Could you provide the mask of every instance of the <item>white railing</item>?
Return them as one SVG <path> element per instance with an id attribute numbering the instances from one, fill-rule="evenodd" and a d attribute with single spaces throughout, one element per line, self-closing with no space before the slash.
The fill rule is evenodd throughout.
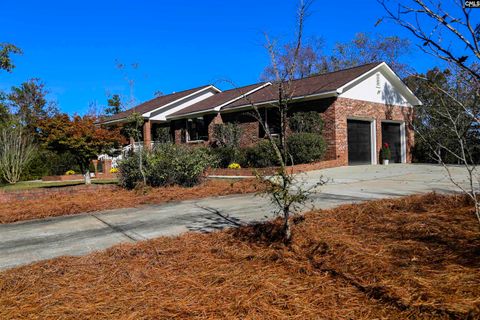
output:
<path id="1" fill-rule="evenodd" d="M 112 162 L 112 168 L 116 168 L 118 165 L 119 161 L 120 161 L 126 157 L 131 151 L 136 152 L 144 148 L 144 143 L 142 142 L 135 142 L 134 144 L 130 144 L 126 146 L 119 150 L 117 150 L 121 153 L 117 156 L 113 157 L 106 154 L 101 154 L 96 158 L 100 161 L 107 160 L 111 160 Z M 152 150 L 156 145 L 160 144 L 161 143 L 157 141 L 153 141 L 152 140 L 151 145 Z"/>

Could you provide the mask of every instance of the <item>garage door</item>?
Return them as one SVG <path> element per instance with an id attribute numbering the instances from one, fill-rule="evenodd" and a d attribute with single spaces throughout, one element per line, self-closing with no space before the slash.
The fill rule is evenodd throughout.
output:
<path id="1" fill-rule="evenodd" d="M 348 120 L 347 125 L 348 137 L 347 135 L 348 143 L 348 159 L 349 165 L 364 164 L 371 164 L 371 123 L 368 121 L 352 120 Z"/>
<path id="2" fill-rule="evenodd" d="M 382 123 L 382 145 L 387 142 L 390 147 L 391 151 L 391 158 L 390 162 L 401 163 L 401 134 L 400 123 Z"/>

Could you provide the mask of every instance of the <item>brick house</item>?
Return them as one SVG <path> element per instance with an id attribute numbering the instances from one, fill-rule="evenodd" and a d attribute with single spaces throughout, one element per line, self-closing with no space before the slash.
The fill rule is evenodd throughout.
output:
<path id="1" fill-rule="evenodd" d="M 359 164 L 377 164 L 381 145 L 388 141 L 392 150 L 392 162 L 404 163 L 412 161 L 410 150 L 415 139 L 410 124 L 413 117 L 413 107 L 422 104 L 385 62 L 368 64 L 352 68 L 296 80 L 292 84 L 293 97 L 289 107 L 289 112 L 318 111 L 324 120 L 323 134 L 327 144 L 326 160 L 336 161 L 338 165 Z M 121 123 L 134 111 L 139 112 L 145 119 L 143 134 L 144 143 L 149 147 L 157 127 L 168 127 L 173 141 L 188 144 L 207 144 L 211 142 L 214 124 L 234 122 L 240 125 L 242 129 L 241 146 L 253 145 L 265 137 L 261 127 L 252 114 L 252 104 L 256 105 L 271 129 L 275 133 L 278 115 L 274 105 L 278 92 L 277 84 L 265 82 L 223 91 L 213 85 L 209 85 L 156 98 L 105 120 L 104 124 Z"/>

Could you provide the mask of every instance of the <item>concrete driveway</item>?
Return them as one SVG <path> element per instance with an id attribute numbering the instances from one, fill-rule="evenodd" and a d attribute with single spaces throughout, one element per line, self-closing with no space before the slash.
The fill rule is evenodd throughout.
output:
<path id="1" fill-rule="evenodd" d="M 189 231 L 207 232 L 254 221 L 259 221 L 271 217 L 272 209 L 268 199 L 252 195 L 235 195 L 124 209 L 120 209 L 69 216 L 0 225 L 0 270 L 63 255 L 82 255 L 109 247 L 122 242 L 133 242 L 161 236 L 173 236 Z M 448 178 L 443 167 L 432 165 L 397 165 L 384 166 L 357 166 L 336 168 L 310 172 L 299 177 L 306 185 L 313 185 L 322 178 L 329 178 L 329 183 L 318 188 L 318 192 L 311 197 L 316 208 L 330 208 L 341 204 L 434 191 L 441 192 L 451 192 L 456 190 Z M 453 166 L 452 171 L 456 178 L 460 180 L 465 177 L 463 168 Z"/>

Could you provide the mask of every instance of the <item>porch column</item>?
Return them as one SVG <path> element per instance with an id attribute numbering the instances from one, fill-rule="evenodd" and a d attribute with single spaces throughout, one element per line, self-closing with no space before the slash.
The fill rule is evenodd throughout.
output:
<path id="1" fill-rule="evenodd" d="M 148 120 L 144 122 L 143 129 L 143 134 L 144 146 L 149 149 L 151 148 L 151 141 L 152 143 L 151 136 L 151 124 L 150 120 Z"/>
<path id="2" fill-rule="evenodd" d="M 94 160 L 92 160 L 92 161 L 94 168 L 95 177 L 98 178 L 99 174 L 98 176 L 98 160 L 96 159 Z"/>
<path id="3" fill-rule="evenodd" d="M 222 124 L 223 122 L 223 120 L 220 113 L 217 113 L 217 114 L 208 125 L 208 138 L 210 142 L 213 141 L 214 126 L 218 124 Z"/>
<path id="4" fill-rule="evenodd" d="M 112 160 L 110 159 L 105 159 L 103 165 L 103 172 L 104 176 L 106 176 L 110 175 L 110 171 L 112 167 Z"/>

